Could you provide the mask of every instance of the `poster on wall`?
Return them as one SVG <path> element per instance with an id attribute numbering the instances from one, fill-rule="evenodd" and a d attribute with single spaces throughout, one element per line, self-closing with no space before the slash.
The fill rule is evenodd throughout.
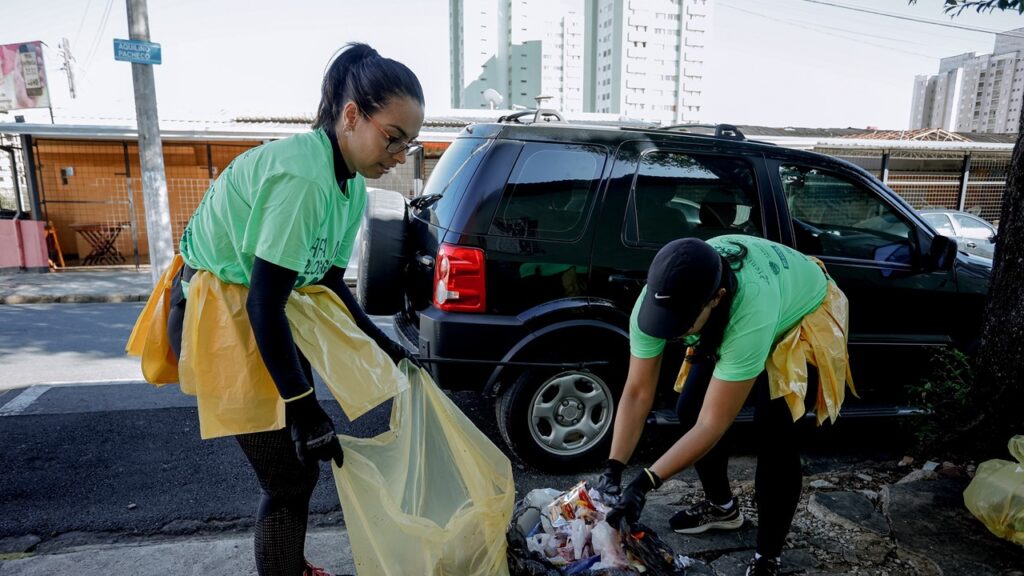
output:
<path id="1" fill-rule="evenodd" d="M 42 41 L 36 41 L 14 44 L 0 45 L 0 112 L 18 109 L 35 108 L 46 108 L 50 106 L 48 87 L 43 59 Z"/>

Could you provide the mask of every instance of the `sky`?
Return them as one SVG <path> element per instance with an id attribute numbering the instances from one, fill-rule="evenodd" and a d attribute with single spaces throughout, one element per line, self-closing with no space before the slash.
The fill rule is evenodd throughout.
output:
<path id="1" fill-rule="evenodd" d="M 443 114 L 450 108 L 450 48 L 446 0 L 148 0 L 151 40 L 161 44 L 163 63 L 154 67 L 159 115 L 164 120 L 216 121 L 245 116 L 312 116 L 316 109 L 323 72 L 335 51 L 349 41 L 368 42 L 383 55 L 404 62 L 418 75 L 425 90 L 427 116 Z M 936 74 L 940 58 L 967 52 L 991 53 L 995 35 L 867 14 L 801 0 L 708 0 L 714 4 L 705 81 L 705 108 L 701 121 L 772 126 L 907 128 L 915 74 Z M 41 40 L 49 47 L 43 52 L 57 124 L 113 123 L 135 124 L 131 65 L 113 59 L 113 38 L 129 38 L 125 0 L 0 0 L 0 44 Z M 840 3 L 998 31 L 1024 27 L 1024 17 L 1015 12 L 967 13 L 953 20 L 942 11 L 943 0 L 920 0 L 912 7 L 904 0 L 834 0 Z M 70 40 L 78 97 L 71 100 L 58 49 L 63 36 Z M 48 110 L 19 111 L 30 122 L 50 122 Z M 12 113 L 0 116 L 0 122 L 13 121 Z"/>

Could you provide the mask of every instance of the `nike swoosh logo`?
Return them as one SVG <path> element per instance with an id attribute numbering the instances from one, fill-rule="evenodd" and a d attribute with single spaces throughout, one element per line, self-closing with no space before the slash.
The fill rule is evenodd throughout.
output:
<path id="1" fill-rule="evenodd" d="M 655 299 L 658 300 L 668 299 L 671 298 L 671 295 L 664 295 L 655 293 L 654 296 Z"/>

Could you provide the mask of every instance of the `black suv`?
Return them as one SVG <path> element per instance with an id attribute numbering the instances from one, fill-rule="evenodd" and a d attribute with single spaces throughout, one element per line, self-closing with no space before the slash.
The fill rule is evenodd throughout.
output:
<path id="1" fill-rule="evenodd" d="M 978 334 L 991 262 L 958 253 L 955 241 L 939 235 L 908 204 L 864 169 L 831 157 L 747 140 L 734 126 L 651 129 L 544 122 L 522 123 L 523 117 L 466 127 L 438 162 L 422 195 L 408 202 L 396 192 L 372 192 L 363 233 L 363 258 L 357 291 L 369 314 L 395 314 L 396 331 L 407 346 L 418 351 L 443 389 L 480 391 L 496 398 L 496 419 L 506 443 L 527 463 L 550 469 L 590 463 L 607 455 L 616 403 L 629 361 L 628 318 L 654 254 L 666 241 L 685 236 L 704 238 L 734 233 L 762 236 L 820 258 L 850 300 L 852 372 L 861 397 L 844 405 L 843 417 L 900 415 L 910 412 L 904 390 L 927 363 L 926 349 L 937 346 L 968 347 Z M 663 367 L 662 381 L 673 381 L 684 351 L 670 348 Z M 673 423 L 673 410 L 654 410 L 650 422 Z M 663 382 L 664 402 L 655 406 L 671 406 L 670 384 Z"/>

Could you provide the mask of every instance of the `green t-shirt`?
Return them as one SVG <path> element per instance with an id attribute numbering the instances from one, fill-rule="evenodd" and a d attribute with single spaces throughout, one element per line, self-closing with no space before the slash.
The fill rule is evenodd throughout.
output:
<path id="1" fill-rule="evenodd" d="M 318 129 L 250 149 L 236 158 L 210 187 L 192 217 L 180 241 L 180 251 L 186 263 L 193 268 L 207 270 L 224 282 L 249 286 L 255 257 L 297 272 L 296 289 L 319 281 L 331 266 L 346 267 L 352 252 L 355 237 L 365 208 L 367 196 L 364 179 L 358 175 L 348 181 L 345 194 L 341 191 L 334 173 L 334 154 L 329 138 L 323 130 Z"/>
<path id="2" fill-rule="evenodd" d="M 734 242 L 747 247 L 747 253 L 736 273 L 738 286 L 730 310 L 730 318 L 718 353 L 720 358 L 715 367 L 714 376 L 722 380 L 739 381 L 754 378 L 763 371 L 773 345 L 805 316 L 820 305 L 826 294 L 828 281 L 818 265 L 796 250 L 764 239 L 745 235 L 723 235 L 711 239 L 707 242 L 723 255 L 737 252 Z M 646 334 L 639 328 L 637 319 L 646 291 L 645 286 L 634 306 L 630 320 L 630 347 L 632 355 L 639 358 L 651 358 L 662 354 L 667 341 Z M 699 338 L 699 333 L 685 340 L 687 345 L 694 345 Z"/>

